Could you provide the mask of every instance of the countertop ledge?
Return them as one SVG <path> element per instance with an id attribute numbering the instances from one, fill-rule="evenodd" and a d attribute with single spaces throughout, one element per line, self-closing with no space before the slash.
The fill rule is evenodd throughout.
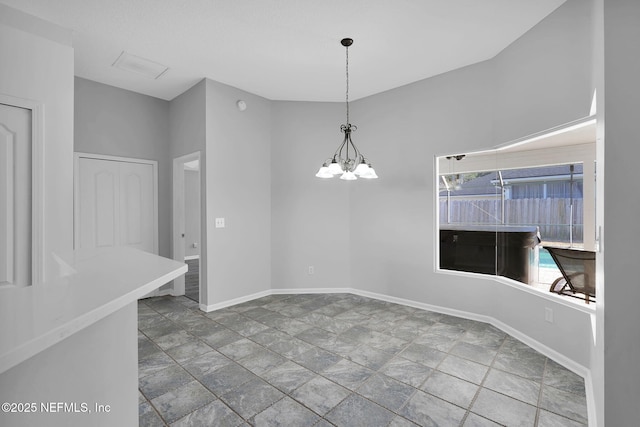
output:
<path id="1" fill-rule="evenodd" d="M 114 248 L 84 249 L 61 255 L 53 255 L 58 269 L 58 277 L 49 281 L 26 287 L 0 287 L 0 373 L 4 372 L 71 335 L 119 310 L 186 272 L 188 267 L 183 263 L 127 247 Z"/>

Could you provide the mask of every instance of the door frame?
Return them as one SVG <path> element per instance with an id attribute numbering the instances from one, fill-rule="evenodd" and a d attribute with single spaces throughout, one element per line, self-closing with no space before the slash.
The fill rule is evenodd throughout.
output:
<path id="1" fill-rule="evenodd" d="M 81 152 L 74 152 L 74 192 L 73 196 L 74 204 L 74 249 L 79 247 L 80 241 L 80 237 L 78 232 L 80 216 L 79 213 L 80 206 L 78 198 L 80 181 L 79 170 L 80 159 L 82 158 L 111 161 L 126 163 L 148 164 L 152 166 L 153 174 L 153 208 L 154 212 L 153 225 L 153 249 L 155 254 L 159 256 L 158 217 L 158 161 L 152 160 L 98 154 Z"/>
<path id="2" fill-rule="evenodd" d="M 195 160 L 199 160 L 200 191 L 199 192 L 201 205 L 202 204 L 201 189 L 202 160 L 200 150 L 192 153 L 180 156 L 173 159 L 173 186 L 172 190 L 173 218 L 172 238 L 173 246 L 173 259 L 180 262 L 185 262 L 185 253 L 184 240 L 181 235 L 185 227 L 184 195 L 183 191 L 185 178 L 184 163 Z M 204 249 L 203 248 L 204 241 L 202 238 L 203 233 L 202 220 L 200 226 L 200 250 L 199 275 L 199 303 L 202 298 L 202 266 Z M 185 295 L 185 274 L 173 280 L 173 290 L 171 294 L 175 296 Z"/>
<path id="3" fill-rule="evenodd" d="M 32 165 L 31 212 L 32 219 L 31 228 L 32 237 L 31 248 L 31 285 L 40 284 L 46 280 L 44 270 L 45 251 L 44 242 L 45 229 L 44 212 L 44 104 L 38 101 L 22 98 L 0 93 L 0 103 L 8 106 L 26 109 L 31 111 L 31 147 Z"/>

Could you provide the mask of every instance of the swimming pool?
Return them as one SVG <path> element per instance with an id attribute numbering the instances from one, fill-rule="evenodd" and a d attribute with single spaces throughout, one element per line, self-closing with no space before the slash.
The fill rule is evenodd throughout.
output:
<path id="1" fill-rule="evenodd" d="M 553 259 L 550 254 L 546 249 L 542 248 L 540 248 L 539 253 L 539 267 L 544 268 L 557 268 L 557 267 Z"/>

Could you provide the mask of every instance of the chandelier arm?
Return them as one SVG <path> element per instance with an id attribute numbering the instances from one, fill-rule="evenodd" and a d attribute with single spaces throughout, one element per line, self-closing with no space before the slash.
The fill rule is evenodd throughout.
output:
<path id="1" fill-rule="evenodd" d="M 356 157 L 356 161 L 359 157 L 360 158 L 364 159 L 364 156 L 360 151 L 352 140 L 350 136 L 349 137 L 349 141 L 351 144 L 355 152 Z"/>
<path id="2" fill-rule="evenodd" d="M 351 139 L 350 137 L 350 133 L 346 133 L 348 134 L 345 134 L 345 139 L 347 140 L 346 145 L 346 158 L 345 165 L 347 166 L 346 169 L 349 169 L 349 164 L 350 160 L 349 149 L 350 145 L 352 145 Z"/>
<path id="3" fill-rule="evenodd" d="M 342 155 L 343 146 L 344 147 L 347 141 L 347 138 L 345 133 L 345 137 L 340 145 L 337 149 L 334 154 L 334 158 L 336 158 L 337 155 L 340 159 Z"/>

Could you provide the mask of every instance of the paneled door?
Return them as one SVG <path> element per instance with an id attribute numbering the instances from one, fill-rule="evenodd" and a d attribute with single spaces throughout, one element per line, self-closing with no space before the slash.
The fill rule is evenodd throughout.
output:
<path id="1" fill-rule="evenodd" d="M 127 246 L 137 248 L 152 253 L 158 254 L 157 235 L 157 201 L 155 162 L 141 161 L 125 161 L 114 158 L 96 158 L 77 154 L 76 159 L 75 224 L 75 248 L 91 248 L 115 246 Z"/>
<path id="2" fill-rule="evenodd" d="M 31 118 L 31 110 L 0 104 L 0 285 L 10 285 L 23 286 L 31 284 L 31 220 L 32 216 L 31 197 L 32 193 L 31 182 L 32 163 Z"/>

